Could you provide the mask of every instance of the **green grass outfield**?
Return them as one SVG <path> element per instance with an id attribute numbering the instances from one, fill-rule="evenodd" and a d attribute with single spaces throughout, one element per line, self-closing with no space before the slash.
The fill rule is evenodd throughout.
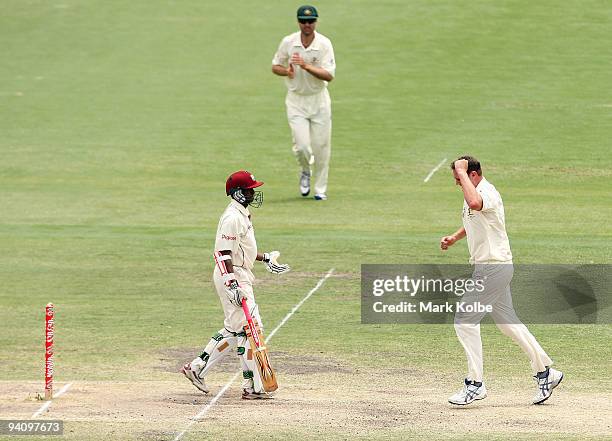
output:
<path id="1" fill-rule="evenodd" d="M 423 179 L 438 162 L 467 153 L 475 154 L 504 198 L 508 230 L 516 263 L 612 263 L 611 140 L 612 99 L 610 74 L 612 7 L 607 1 L 319 1 L 319 31 L 333 40 L 338 76 L 331 84 L 334 126 L 328 202 L 321 203 L 298 196 L 296 163 L 290 152 L 290 135 L 284 111 L 284 83 L 270 72 L 271 59 L 282 37 L 297 29 L 293 19 L 298 3 L 280 2 L 4 0 L 0 6 L 0 158 L 0 381 L 42 380 L 42 337 L 44 304 L 57 304 L 56 381 L 181 381 L 176 374 L 157 368 L 164 350 L 202 347 L 222 323 L 222 313 L 211 284 L 213 244 L 218 218 L 227 203 L 223 183 L 229 173 L 245 167 L 266 183 L 264 207 L 252 211 L 258 243 L 263 250 L 278 249 L 294 271 L 278 279 L 259 267 L 257 297 L 269 330 L 333 267 L 333 276 L 274 337 L 273 349 L 299 358 L 313 354 L 359 370 L 403 367 L 445 376 L 454 389 L 464 371 L 464 356 L 451 327 L 360 325 L 359 272 L 361 263 L 465 263 L 468 255 L 464 242 L 445 254 L 438 250 L 438 239 L 460 227 L 461 196 L 445 164 L 426 184 Z M 611 394 L 611 326 L 540 326 L 530 327 L 577 390 Z M 487 377 L 528 378 L 528 363 L 517 348 L 495 329 L 483 331 Z M 343 430 L 313 423 L 313 432 L 283 427 L 272 433 L 277 439 L 343 438 Z M 367 427 L 366 439 L 420 439 L 407 422 L 406 428 Z M 590 432 L 549 434 L 515 429 L 513 439 L 588 439 Z M 87 426 L 74 422 L 73 438 L 108 439 L 104 421 Z M 460 439 L 466 435 L 457 430 L 444 433 L 434 430 L 421 436 Z M 218 420 L 214 435 L 231 439 L 231 424 Z M 512 436 L 492 428 L 486 440 Z M 185 419 L 199 412 L 195 405 L 185 410 Z"/>

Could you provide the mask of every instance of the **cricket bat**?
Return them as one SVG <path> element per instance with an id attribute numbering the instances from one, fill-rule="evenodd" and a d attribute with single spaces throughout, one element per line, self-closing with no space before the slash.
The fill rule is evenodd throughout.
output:
<path id="1" fill-rule="evenodd" d="M 253 353 L 257 367 L 265 392 L 272 392 L 277 390 L 278 386 L 275 373 L 271 365 L 267 349 L 265 345 L 264 338 L 258 323 L 255 323 L 249 312 L 246 299 L 242 299 L 242 307 L 247 320 L 247 324 L 244 328 L 248 339 L 253 349 Z"/>

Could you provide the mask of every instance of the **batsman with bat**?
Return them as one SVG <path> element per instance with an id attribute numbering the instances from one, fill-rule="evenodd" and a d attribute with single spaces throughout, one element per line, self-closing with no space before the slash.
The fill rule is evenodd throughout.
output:
<path id="1" fill-rule="evenodd" d="M 263 193 L 254 189 L 264 184 L 256 180 L 250 172 L 242 170 L 231 174 L 226 182 L 226 195 L 232 199 L 220 219 L 217 231 L 214 256 L 215 266 L 213 277 L 214 284 L 225 314 L 224 326 L 211 338 L 201 355 L 183 367 L 181 371 L 192 383 L 196 388 L 205 393 L 210 392 L 204 380 L 209 370 L 234 348 L 240 358 L 243 372 L 242 398 L 249 400 L 269 398 L 268 393 L 277 389 L 276 377 L 270 363 L 262 332 L 262 324 L 258 306 L 255 301 L 253 286 L 254 277 L 252 270 L 255 261 L 263 262 L 268 271 L 275 274 L 281 274 L 290 271 L 289 265 L 277 263 L 280 252 L 258 253 L 249 206 L 257 208 L 263 204 Z"/>

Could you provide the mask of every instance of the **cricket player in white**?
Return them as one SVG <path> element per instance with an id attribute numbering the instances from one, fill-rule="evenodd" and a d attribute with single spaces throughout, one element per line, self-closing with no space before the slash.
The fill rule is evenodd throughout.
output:
<path id="1" fill-rule="evenodd" d="M 278 264 L 276 260 L 280 254 L 277 250 L 267 253 L 258 253 L 251 217 L 248 206 L 259 207 L 263 202 L 263 193 L 253 190 L 264 183 L 257 181 L 249 171 L 242 170 L 231 174 L 226 183 L 226 193 L 232 199 L 220 219 L 217 230 L 214 255 L 215 265 L 213 280 L 225 314 L 224 326 L 211 339 L 200 356 L 184 366 L 181 371 L 198 389 L 205 393 L 210 392 L 204 381 L 206 373 L 234 348 L 240 358 L 244 376 L 242 399 L 254 399 L 269 398 L 264 391 L 254 359 L 253 352 L 244 329 L 247 323 L 242 306 L 242 299 L 245 298 L 252 317 L 263 327 L 253 291 L 254 276 L 252 270 L 255 261 L 262 261 L 270 273 L 281 274 L 290 270 L 288 265 Z"/>
<path id="2" fill-rule="evenodd" d="M 513 274 L 512 256 L 505 226 L 505 217 L 502 199 L 495 187 L 483 177 L 480 162 L 471 156 L 462 156 L 451 165 L 456 184 L 461 187 L 464 196 L 463 215 L 463 227 L 450 236 L 443 237 L 440 244 L 442 250 L 446 250 L 462 237 L 467 237 L 470 261 L 474 268 L 473 278 L 484 280 L 484 292 L 465 294 L 462 300 L 469 302 L 478 302 L 492 306 L 491 316 L 500 330 L 515 341 L 530 359 L 532 370 L 538 386 L 537 393 L 533 400 L 533 404 L 540 404 L 549 398 L 553 390 L 563 379 L 563 373 L 550 367 L 552 361 L 523 323 L 518 318 L 513 308 L 510 287 Z M 462 312 L 458 311 L 455 316 L 455 331 L 465 350 L 468 363 L 468 375 L 461 390 L 448 399 L 451 404 L 463 405 L 486 398 L 487 392 L 483 380 L 483 361 L 480 322 L 487 312 Z"/>
<path id="3" fill-rule="evenodd" d="M 314 199 L 319 200 L 327 200 L 328 171 L 331 147 L 331 102 L 327 87 L 328 83 L 333 80 L 336 68 L 332 44 L 330 40 L 315 30 L 318 17 L 318 13 L 315 7 L 306 5 L 298 8 L 297 15 L 300 31 L 284 37 L 281 42 L 272 62 L 272 70 L 275 75 L 286 77 L 287 90 L 286 103 L 287 115 L 293 138 L 293 151 L 301 168 L 300 181 L 300 192 L 305 198 L 310 192 L 311 166 L 314 185 Z"/>

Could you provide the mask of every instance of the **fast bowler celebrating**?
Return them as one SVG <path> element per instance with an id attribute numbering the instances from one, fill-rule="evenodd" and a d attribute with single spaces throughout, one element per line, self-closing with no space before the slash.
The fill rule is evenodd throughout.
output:
<path id="1" fill-rule="evenodd" d="M 201 355 L 183 367 L 181 371 L 199 390 L 205 393 L 210 392 L 203 379 L 209 370 L 234 348 L 240 358 L 244 376 L 242 399 L 255 399 L 268 398 L 260 377 L 253 354 L 256 348 L 251 347 L 244 328 L 248 324 L 241 302 L 246 298 L 246 304 L 252 318 L 262 326 L 258 306 L 255 302 L 253 287 L 254 276 L 252 270 L 255 261 L 262 261 L 270 273 L 281 274 L 290 270 L 289 265 L 276 263 L 280 252 L 258 253 L 251 217 L 248 206 L 259 207 L 263 204 L 263 192 L 253 190 L 264 183 L 257 181 L 250 172 L 242 170 L 231 174 L 226 182 L 226 193 L 232 199 L 220 219 L 216 236 L 214 257 L 215 261 L 213 280 L 225 314 L 224 326 L 209 341 Z"/>
<path id="2" fill-rule="evenodd" d="M 328 38 L 315 31 L 318 17 L 318 12 L 315 7 L 304 5 L 297 10 L 297 17 L 300 30 L 283 38 L 273 59 L 272 71 L 275 75 L 286 77 L 287 95 L 285 99 L 287 115 L 293 138 L 293 151 L 301 168 L 299 184 L 302 196 L 307 197 L 310 192 L 311 168 L 314 185 L 314 199 L 326 201 L 329 163 L 331 147 L 331 101 L 327 88 L 328 82 L 333 80 L 336 68 L 332 43 Z"/>
<path id="3" fill-rule="evenodd" d="M 446 250 L 458 240 L 467 237 L 470 261 L 474 268 L 473 278 L 484 281 L 484 291 L 478 294 L 473 293 L 464 295 L 463 300 L 483 302 L 493 307 L 490 313 L 498 328 L 517 343 L 529 358 L 538 388 L 532 404 L 541 404 L 551 396 L 553 390 L 563 380 L 563 373 L 550 367 L 552 361 L 523 323 L 518 318 L 513 307 L 510 286 L 513 275 L 512 256 L 506 231 L 504 208 L 500 194 L 493 185 L 482 176 L 481 165 L 476 158 L 469 156 L 462 156 L 451 165 L 456 184 L 461 187 L 464 197 L 462 217 L 464 226 L 450 236 L 443 237 L 440 244 L 442 250 Z M 464 405 L 486 398 L 487 392 L 483 380 L 483 361 L 480 323 L 486 312 L 459 312 L 455 313 L 455 329 L 459 340 L 464 347 L 468 363 L 468 375 L 461 390 L 449 398 L 449 402 L 456 405 Z"/>

